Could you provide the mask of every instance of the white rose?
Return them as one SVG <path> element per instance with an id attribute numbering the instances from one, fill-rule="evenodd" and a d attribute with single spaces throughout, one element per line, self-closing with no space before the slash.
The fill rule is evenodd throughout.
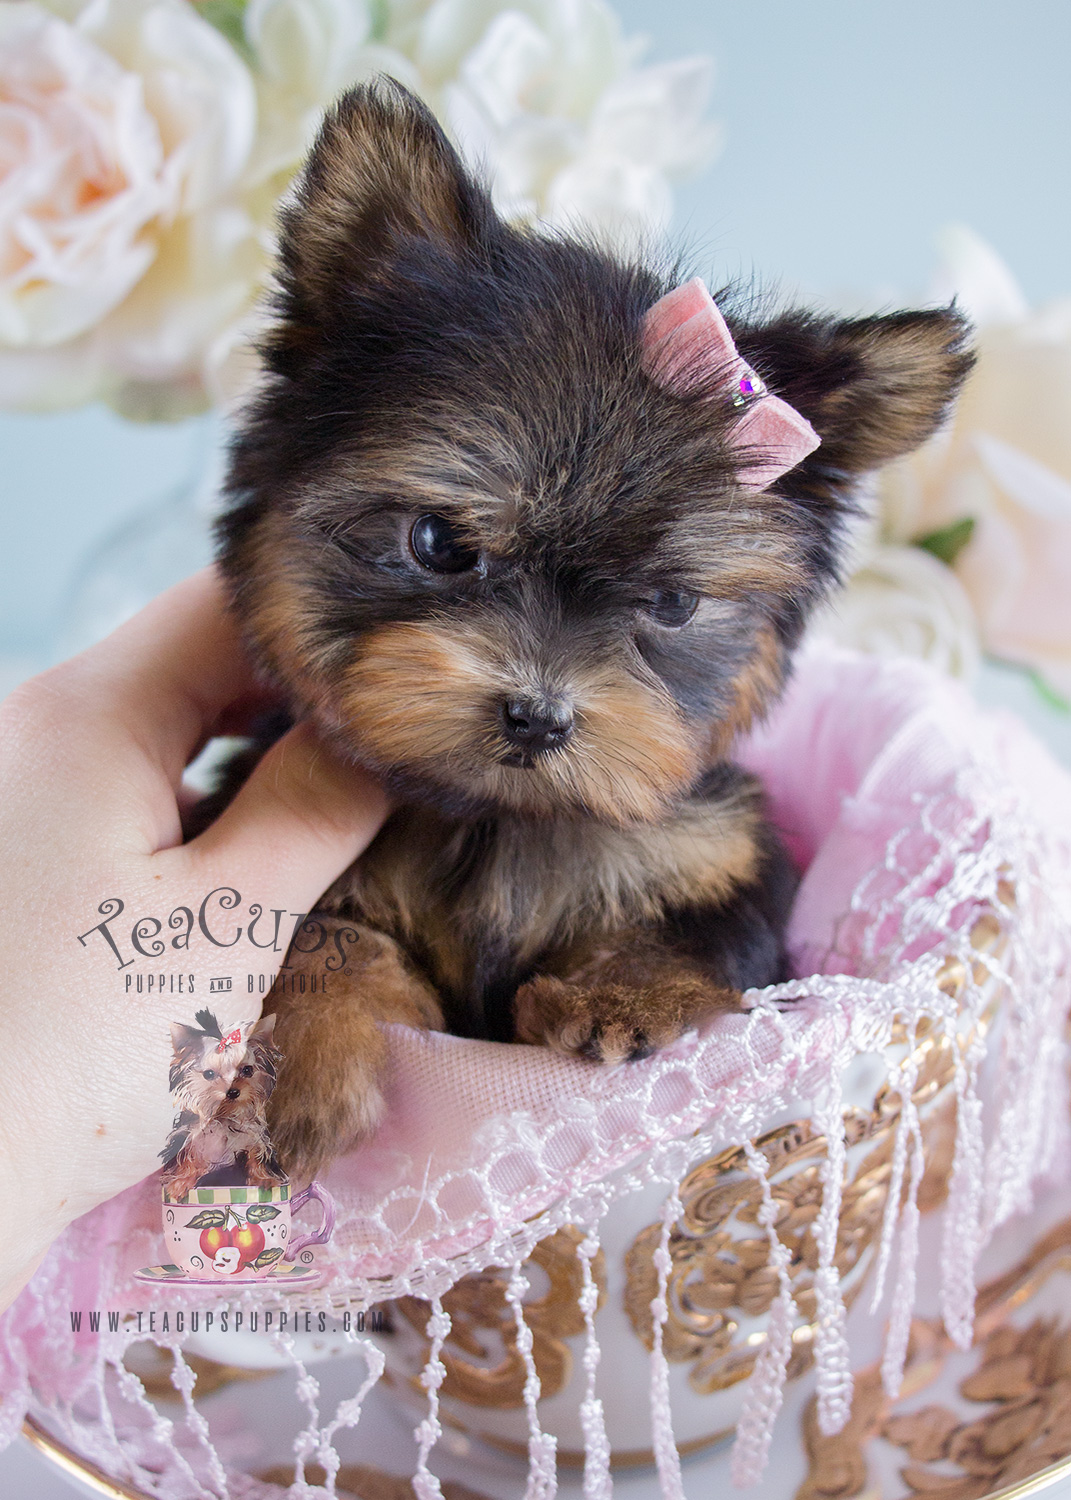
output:
<path id="1" fill-rule="evenodd" d="M 970 520 L 974 530 L 952 563 L 977 617 L 984 646 L 994 655 L 1037 669 L 1063 696 L 1071 696 L 1071 422 L 1071 298 L 1062 299 L 1032 313 L 1010 274 L 991 249 L 962 229 L 946 237 L 946 265 L 942 274 L 942 293 L 957 292 L 962 305 L 978 321 L 978 361 L 956 409 L 951 426 L 917 454 L 885 471 L 881 488 L 881 517 L 885 536 L 894 541 L 910 540 Z"/>
<path id="2" fill-rule="evenodd" d="M 245 181 L 250 188 L 270 179 L 289 179 L 308 151 L 328 105 L 344 90 L 378 73 L 387 73 L 418 92 L 421 83 L 415 67 L 397 50 L 382 45 L 373 38 L 369 0 L 250 0 L 244 19 L 245 36 L 253 59 L 259 123 L 256 143 Z"/>
<path id="3" fill-rule="evenodd" d="M 811 625 L 810 634 L 877 655 L 907 655 L 925 659 L 954 676 L 970 679 L 978 669 L 979 652 L 974 614 L 961 584 L 950 570 L 928 553 L 913 546 L 877 545 Z"/>
<path id="4" fill-rule="evenodd" d="M 0 313 L 0 404 L 29 406 L 62 405 L 100 395 L 122 400 L 124 389 L 149 382 L 149 414 L 203 403 L 201 367 L 221 309 L 237 309 L 248 301 L 259 267 L 257 227 L 233 200 L 233 190 L 246 167 L 255 130 L 255 104 L 249 71 L 226 41 L 181 0 L 91 0 L 64 19 L 62 0 L 48 7 L 32 3 L 0 4 Z"/>
<path id="5" fill-rule="evenodd" d="M 174 205 L 174 186 L 163 179 L 164 153 L 157 124 L 145 106 L 141 82 L 79 33 L 32 3 L 0 6 L 0 343 L 14 348 L 47 347 L 79 335 L 117 305 L 150 265 L 155 249 L 145 227 Z"/>
<path id="6" fill-rule="evenodd" d="M 672 201 L 667 175 L 693 169 L 712 156 L 717 137 L 702 121 L 710 91 L 711 69 L 706 59 L 635 69 L 615 14 L 599 0 L 529 0 L 510 9 L 470 0 L 435 0 L 410 40 L 413 53 L 432 92 L 430 96 L 468 159 L 488 172 L 497 208 L 510 219 L 592 234 L 610 246 L 631 251 L 667 227 Z"/>

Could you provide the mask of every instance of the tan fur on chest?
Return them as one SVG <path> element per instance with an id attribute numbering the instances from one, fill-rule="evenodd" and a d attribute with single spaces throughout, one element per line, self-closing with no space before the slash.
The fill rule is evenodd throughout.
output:
<path id="1" fill-rule="evenodd" d="M 746 786 L 724 801 L 685 801 L 670 821 L 621 829 L 577 820 L 528 820 L 503 818 L 476 825 L 451 821 L 425 809 L 405 808 L 396 813 L 358 866 L 345 873 L 328 894 L 328 909 L 366 921 L 394 936 L 426 965 L 434 982 L 458 996 L 468 991 L 485 949 L 496 952 L 522 970 L 585 934 L 656 924 L 676 907 L 725 904 L 739 887 L 754 880 L 760 860 L 757 841 L 762 822 L 756 794 Z"/>

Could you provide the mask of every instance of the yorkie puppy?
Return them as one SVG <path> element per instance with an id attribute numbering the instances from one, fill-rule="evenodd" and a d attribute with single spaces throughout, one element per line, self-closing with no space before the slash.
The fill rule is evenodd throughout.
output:
<path id="1" fill-rule="evenodd" d="M 845 518 L 858 477 L 917 446 L 936 429 L 971 365 L 965 321 L 951 308 L 846 320 L 797 310 L 765 317 L 672 279 L 579 242 L 506 226 L 421 103 L 385 80 L 347 94 L 328 117 L 283 219 L 275 321 L 264 346 L 265 380 L 235 439 L 219 550 L 235 608 L 255 657 L 297 717 L 309 716 L 342 753 L 384 778 L 400 805 L 364 856 L 328 890 L 316 919 L 360 932 L 345 975 L 280 1000 L 277 1030 L 288 1061 L 269 1110 L 274 1140 L 288 1169 L 309 1173 L 377 1123 L 383 1019 L 545 1045 L 602 1063 L 640 1057 L 785 974 L 782 934 L 797 876 L 764 813 L 760 786 L 731 762 L 732 744 L 778 697 L 808 613 L 835 580 Z M 311 971 L 320 962 L 304 937 L 289 961 Z"/>
<path id="2" fill-rule="evenodd" d="M 214 1014 L 204 1009 L 196 1014 L 197 1028 L 178 1023 L 172 1024 L 173 1060 L 169 1080 L 179 1111 L 161 1157 L 164 1162 L 163 1181 L 172 1200 L 181 1200 L 196 1185 L 207 1181 L 269 1187 L 284 1178 L 269 1137 L 265 1109 L 276 1082 L 276 1071 L 281 1055 L 273 1040 L 275 1015 L 239 1025 L 224 1035 Z"/>

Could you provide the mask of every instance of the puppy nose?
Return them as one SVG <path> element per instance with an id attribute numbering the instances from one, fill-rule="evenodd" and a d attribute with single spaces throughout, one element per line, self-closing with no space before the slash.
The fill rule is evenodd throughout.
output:
<path id="1" fill-rule="evenodd" d="M 501 708 L 502 725 L 507 739 L 516 746 L 535 752 L 553 749 L 563 745 L 573 732 L 574 718 L 572 709 L 564 704 L 547 702 L 536 702 L 519 698 L 506 701 Z"/>
<path id="2" fill-rule="evenodd" d="M 236 1087 L 232 1087 L 226 1091 L 226 1098 L 233 1100 L 240 1098 L 240 1089 Z"/>

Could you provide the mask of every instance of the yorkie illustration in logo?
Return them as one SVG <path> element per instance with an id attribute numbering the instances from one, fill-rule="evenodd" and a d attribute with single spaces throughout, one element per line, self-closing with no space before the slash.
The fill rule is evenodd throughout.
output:
<path id="1" fill-rule="evenodd" d="M 280 1054 L 273 1041 L 274 1014 L 255 1022 L 241 1022 L 224 1035 L 213 1012 L 203 1009 L 196 1014 L 197 1028 L 176 1022 L 170 1027 L 174 1053 L 169 1082 L 179 1108 L 169 1141 L 160 1156 L 164 1162 L 164 1182 L 172 1199 L 184 1198 L 195 1185 L 214 1185 L 270 1187 L 286 1177 L 272 1150 L 264 1109 L 275 1085 Z"/>
<path id="2" fill-rule="evenodd" d="M 318 1281 L 309 1246 L 327 1243 L 335 1224 L 335 1204 L 316 1182 L 294 1195 L 272 1147 L 264 1112 L 283 1056 L 273 1042 L 275 1015 L 222 1028 L 216 1016 L 206 1008 L 195 1015 L 196 1026 L 175 1022 L 171 1028 L 173 1052 L 169 1083 L 178 1108 L 173 1127 L 163 1152 L 162 1193 L 163 1226 L 170 1262 L 135 1273 L 141 1281 L 284 1280 L 288 1283 Z M 317 1233 L 291 1237 L 291 1215 L 313 1197 L 323 1208 L 324 1221 Z"/>

